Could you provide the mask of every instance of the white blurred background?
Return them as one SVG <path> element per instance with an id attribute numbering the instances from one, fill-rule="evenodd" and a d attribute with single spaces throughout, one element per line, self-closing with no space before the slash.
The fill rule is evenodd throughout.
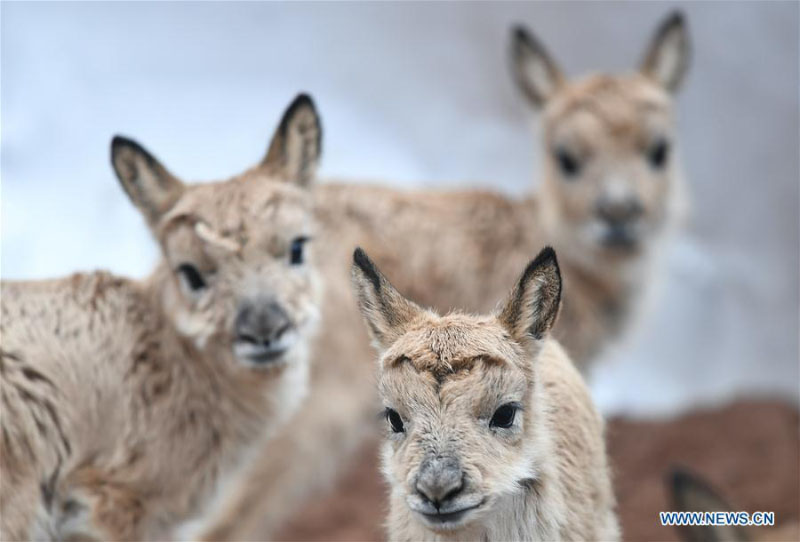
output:
<path id="1" fill-rule="evenodd" d="M 1 16 L 2 214 L 2 278 L 10 279 L 44 278 L 83 269 L 103 268 L 143 278 L 158 257 L 143 222 L 117 184 L 109 164 L 109 140 L 115 132 L 136 138 L 184 180 L 214 180 L 240 172 L 261 158 L 280 113 L 299 90 L 314 94 L 325 127 L 322 177 L 371 178 L 401 186 L 488 187 L 516 196 L 535 188 L 540 168 L 534 114 L 512 83 L 508 67 L 508 34 L 511 23 L 522 22 L 539 36 L 569 74 L 633 69 L 658 22 L 676 3 L 461 4 L 139 3 L 3 3 Z M 592 378 L 595 395 L 605 412 L 642 416 L 663 415 L 744 395 L 800 397 L 798 358 L 799 230 L 798 3 L 695 3 L 684 5 L 695 51 L 687 83 L 678 100 L 684 163 L 693 202 L 693 221 L 669 252 L 664 280 L 654 307 L 633 340 L 610 353 Z"/>

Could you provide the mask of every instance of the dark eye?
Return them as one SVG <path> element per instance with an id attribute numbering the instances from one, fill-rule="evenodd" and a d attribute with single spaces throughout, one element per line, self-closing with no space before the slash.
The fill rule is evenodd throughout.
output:
<path id="1" fill-rule="evenodd" d="M 500 406 L 494 413 L 490 422 L 490 427 L 510 428 L 513 424 L 518 406 L 511 403 Z"/>
<path id="2" fill-rule="evenodd" d="M 388 407 L 385 412 L 386 414 L 386 418 L 389 422 L 394 433 L 401 433 L 405 431 L 404 426 L 402 419 L 398 413 L 394 410 Z"/>
<path id="3" fill-rule="evenodd" d="M 290 250 L 290 261 L 291 265 L 301 265 L 304 261 L 304 248 L 305 244 L 310 238 L 306 236 L 296 237 L 291 243 Z"/>
<path id="4" fill-rule="evenodd" d="M 578 160 L 575 156 L 565 149 L 562 148 L 555 151 L 555 157 L 560 169 L 564 176 L 568 177 L 572 177 L 578 174 L 580 170 L 580 165 Z"/>
<path id="5" fill-rule="evenodd" d="M 648 160 L 653 167 L 659 169 L 663 168 L 667 161 L 669 154 L 669 145 L 667 141 L 659 140 L 648 150 Z"/>
<path id="6" fill-rule="evenodd" d="M 193 291 L 197 291 L 205 288 L 206 284 L 202 276 L 196 267 L 187 263 L 182 263 L 177 269 L 177 271 L 188 286 Z"/>

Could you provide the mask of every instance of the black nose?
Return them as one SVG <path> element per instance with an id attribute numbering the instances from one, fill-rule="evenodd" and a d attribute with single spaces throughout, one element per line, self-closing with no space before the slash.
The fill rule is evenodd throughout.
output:
<path id="1" fill-rule="evenodd" d="M 269 347 L 274 345 L 284 334 L 292 328 L 292 323 L 285 311 L 279 304 L 273 301 L 261 303 L 246 303 L 239 310 L 235 322 L 235 331 L 237 340 L 261 346 Z"/>
<path id="2" fill-rule="evenodd" d="M 644 210 L 640 201 L 635 198 L 627 198 L 618 200 L 614 200 L 607 198 L 601 198 L 596 202 L 595 209 L 597 215 L 604 221 L 612 225 L 619 225 L 628 223 L 638 218 L 642 215 Z"/>
<path id="3" fill-rule="evenodd" d="M 416 489 L 421 496 L 432 504 L 438 509 L 448 501 L 456 497 L 463 489 L 463 473 L 457 460 L 450 458 L 428 458 L 422 463 L 416 483 Z"/>

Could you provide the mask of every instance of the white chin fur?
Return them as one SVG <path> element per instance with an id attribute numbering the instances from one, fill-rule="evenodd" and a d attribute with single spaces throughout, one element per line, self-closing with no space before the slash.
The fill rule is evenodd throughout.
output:
<path id="1" fill-rule="evenodd" d="M 233 350 L 234 355 L 239 362 L 245 365 L 253 367 L 260 367 L 273 366 L 281 363 L 285 361 L 299 341 L 299 336 L 297 330 L 292 330 L 282 335 L 279 340 L 267 347 L 247 342 L 238 342 L 234 343 Z M 269 358 L 269 361 L 265 362 L 258 359 Z"/>
<path id="2" fill-rule="evenodd" d="M 206 346 L 208 339 L 213 333 L 214 327 L 202 318 L 193 316 L 185 312 L 181 311 L 176 320 L 176 327 L 179 333 L 191 340 L 197 348 L 201 350 Z"/>

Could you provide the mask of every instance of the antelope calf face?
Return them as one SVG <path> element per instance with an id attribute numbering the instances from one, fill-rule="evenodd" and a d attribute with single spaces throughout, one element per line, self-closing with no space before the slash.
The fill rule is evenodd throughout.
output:
<path id="1" fill-rule="evenodd" d="M 455 531 L 472 524 L 488 522 L 508 496 L 522 495 L 526 484 L 536 477 L 538 432 L 537 425 L 536 359 L 543 341 L 557 314 L 562 283 L 553 251 L 547 248 L 530 264 L 499 314 L 480 317 L 457 314 L 439 316 L 402 298 L 362 252 L 356 252 L 353 274 L 360 304 L 373 337 L 382 352 L 379 364 L 379 389 L 385 408 L 387 442 L 384 449 L 384 472 L 391 485 L 393 495 L 403 501 L 415 520 L 431 531 Z"/>
<path id="2" fill-rule="evenodd" d="M 689 62 L 688 34 L 682 15 L 674 14 L 660 26 L 645 55 L 638 72 L 625 75 L 594 75 L 574 82 L 568 81 L 544 47 L 523 28 L 516 28 L 513 37 L 512 55 L 514 72 L 519 86 L 534 105 L 543 109 L 543 131 L 545 147 L 545 170 L 541 207 L 548 227 L 562 245 L 573 253 L 584 252 L 595 258 L 633 255 L 656 236 L 679 214 L 680 194 L 680 174 L 676 158 L 676 141 L 672 95 L 679 88 Z"/>
<path id="3" fill-rule="evenodd" d="M 518 481 L 531 478 L 531 466 L 526 445 L 526 406 L 531 383 L 522 352 L 504 340 L 504 329 L 496 323 L 451 316 L 429 324 L 425 329 L 410 332 L 394 345 L 384 358 L 379 387 L 386 409 L 388 446 L 385 451 L 385 471 L 392 484 L 397 483 L 405 493 L 406 504 L 418 520 L 431 529 L 455 529 L 490 510 L 500 496 L 518 490 Z"/>
<path id="4" fill-rule="evenodd" d="M 316 281 L 309 264 L 308 242 L 311 238 L 311 202 L 306 187 L 318 153 L 320 131 L 313 105 L 302 95 L 287 111 L 267 156 L 261 164 L 228 182 L 186 185 L 179 181 L 137 143 L 117 136 L 112 143 L 112 162 L 122 184 L 135 203 L 144 213 L 163 251 L 165 280 L 161 286 L 167 316 L 172 319 L 176 330 L 192 341 L 194 345 L 235 369 L 267 369 L 280 366 L 294 350 L 316 317 Z"/>

